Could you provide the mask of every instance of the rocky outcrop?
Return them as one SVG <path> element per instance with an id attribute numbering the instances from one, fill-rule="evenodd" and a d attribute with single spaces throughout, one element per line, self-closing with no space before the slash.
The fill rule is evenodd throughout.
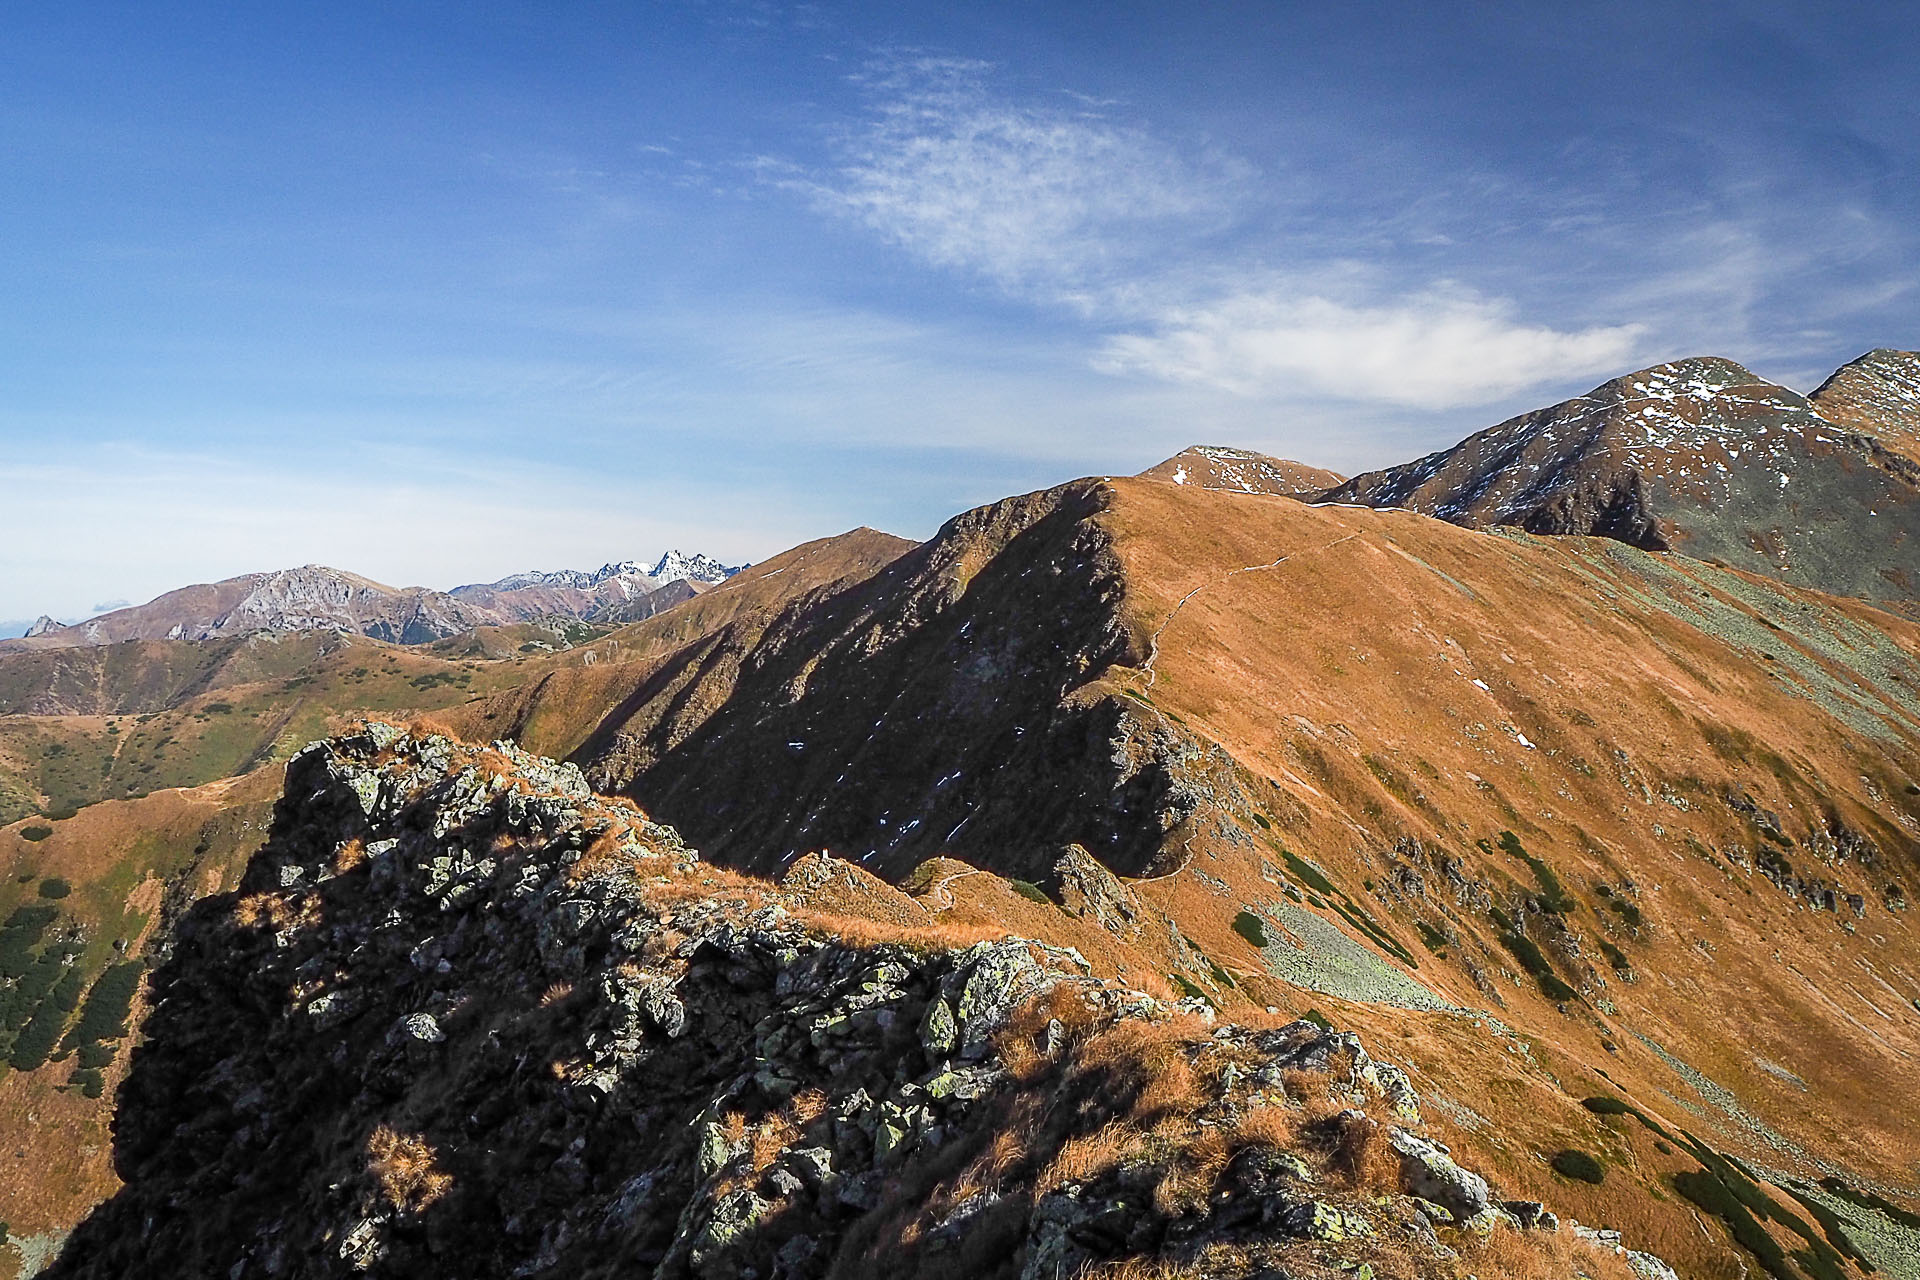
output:
<path id="1" fill-rule="evenodd" d="M 1093 976 L 1077 953 L 1011 937 L 956 948 L 899 930 L 851 944 L 778 887 L 716 870 L 632 807 L 592 796 L 579 772 L 498 743 L 482 751 L 376 724 L 295 756 L 270 836 L 235 893 L 200 903 L 180 926 L 116 1119 L 115 1159 L 125 1187 L 75 1232 L 52 1276 L 514 1276 L 805 1277 L 946 1272 L 1040 1279 L 1131 1257 L 1249 1276 L 1309 1248 L 1359 1262 L 1393 1256 L 1426 1273 L 1449 1256 L 1422 1201 L 1364 1185 L 1356 1152 L 1386 1125 L 1418 1127 L 1418 1107 L 1401 1072 L 1368 1058 L 1357 1039 L 1303 1021 L 1269 1029 L 1215 1025 L 1205 1002 L 1166 1003 Z M 821 860 L 800 877 L 816 893 L 845 871 Z"/>

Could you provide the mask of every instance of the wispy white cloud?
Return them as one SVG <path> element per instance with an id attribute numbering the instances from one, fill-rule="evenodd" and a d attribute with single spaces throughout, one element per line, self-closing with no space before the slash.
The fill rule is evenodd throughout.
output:
<path id="1" fill-rule="evenodd" d="M 1621 366 L 1633 356 L 1645 329 L 1630 325 L 1563 331 L 1518 321 L 1511 303 L 1450 291 L 1437 291 L 1374 306 L 1350 305 L 1323 297 L 1262 293 L 1237 295 L 1204 305 L 1170 310 L 1151 332 L 1112 336 L 1094 362 L 1104 370 L 1214 386 L 1244 395 L 1300 393 L 1340 399 L 1369 400 L 1415 407 L 1448 408 L 1482 404 L 1533 386 Z"/>
<path id="2" fill-rule="evenodd" d="M 867 77 L 874 107 L 865 127 L 847 134 L 840 167 L 825 176 L 783 171 L 777 180 L 804 189 L 829 213 L 857 222 L 929 264 L 979 277 L 1010 295 L 1046 305 L 1067 305 L 1108 334 L 1090 360 L 1095 369 L 1269 399 L 1320 399 L 1437 408 L 1484 404 L 1526 388 L 1615 371 L 1634 354 L 1644 330 L 1634 325 L 1558 327 L 1524 316 L 1515 302 L 1425 280 L 1382 292 L 1378 272 L 1319 262 L 1275 261 L 1293 241 L 1325 243 L 1329 229 L 1317 221 L 1256 239 L 1251 225 L 1273 209 L 1255 210 L 1253 166 L 1198 144 L 1182 145 L 1100 111 L 1014 101 L 995 91 L 992 67 L 972 61 L 912 57 Z"/>
<path id="3" fill-rule="evenodd" d="M 843 162 L 835 173 L 805 183 L 823 209 L 858 222 L 934 265 L 964 269 L 1012 292 L 1082 302 L 1120 276 L 1141 269 L 1166 251 L 1168 237 L 1186 238 L 1223 224 L 1244 199 L 1249 167 L 1229 158 L 1175 146 L 1138 128 L 1108 120 L 1093 110 L 1017 104 L 990 92 L 988 63 L 914 57 L 868 77 L 876 108 L 866 126 L 845 136 Z"/>

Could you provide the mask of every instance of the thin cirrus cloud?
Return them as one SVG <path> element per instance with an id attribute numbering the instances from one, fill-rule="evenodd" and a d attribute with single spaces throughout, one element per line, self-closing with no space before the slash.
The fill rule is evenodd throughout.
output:
<path id="1" fill-rule="evenodd" d="M 873 106 L 864 127 L 843 135 L 841 162 L 831 173 L 799 181 L 820 209 L 863 226 L 931 265 L 976 275 L 1011 297 L 1069 309 L 1107 333 L 1088 359 L 1099 372 L 1205 386 L 1246 397 L 1334 399 L 1433 408 L 1477 406 L 1534 386 L 1615 369 L 1635 353 L 1645 330 L 1634 324 L 1563 329 L 1525 320 L 1514 302 L 1443 284 L 1414 288 L 1392 297 L 1333 297 L 1293 282 L 1325 276 L 1318 264 L 1275 265 L 1256 246 L 1223 253 L 1219 241 L 1247 238 L 1260 188 L 1252 165 L 1214 149 L 1179 147 L 1139 126 L 1111 121 L 1102 110 L 1014 102 L 992 90 L 992 67 L 982 62 L 914 58 L 867 78 Z M 1221 286 L 1223 279 L 1272 281 L 1261 289 Z"/>
<path id="2" fill-rule="evenodd" d="M 975 273 L 1013 295 L 1085 304 L 1165 247 L 1165 236 L 1190 236 L 1227 223 L 1246 195 L 1247 166 L 1230 158 L 1208 154 L 1189 156 L 1142 130 L 1109 122 L 1095 111 L 1018 105 L 989 92 L 990 63 L 917 57 L 864 77 L 874 108 L 864 126 L 842 135 L 842 162 L 833 173 L 803 183 L 820 208 L 863 225 L 931 264 Z"/>

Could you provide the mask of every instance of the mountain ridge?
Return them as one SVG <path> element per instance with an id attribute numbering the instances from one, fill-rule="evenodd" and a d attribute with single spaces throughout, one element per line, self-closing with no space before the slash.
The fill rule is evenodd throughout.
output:
<path id="1" fill-rule="evenodd" d="M 1469 527 L 1516 526 L 1539 534 L 1598 534 L 1651 550 L 1671 550 L 1920 614 L 1920 581 L 1913 558 L 1920 545 L 1920 467 L 1873 436 L 1828 421 L 1810 400 L 1720 357 L 1692 357 L 1611 379 L 1585 395 L 1512 418 L 1411 463 L 1354 477 L 1321 496 L 1326 501 L 1406 508 Z"/>
<path id="2" fill-rule="evenodd" d="M 0 642 L 0 650 L 114 644 L 132 640 L 207 640 L 262 631 L 336 630 L 401 644 L 423 644 L 486 626 L 500 626 L 552 617 L 571 617 L 589 621 L 631 621 L 686 597 L 684 592 L 663 598 L 652 611 L 643 604 L 647 597 L 685 581 L 697 590 L 739 572 L 703 554 L 686 555 L 676 550 L 665 553 L 649 573 L 636 561 L 610 562 L 597 571 L 531 571 L 486 584 L 470 584 L 443 591 L 420 587 L 394 588 L 350 572 L 320 565 L 253 573 L 176 589 L 142 605 L 125 607 L 67 626 L 44 616 L 21 638 Z"/>

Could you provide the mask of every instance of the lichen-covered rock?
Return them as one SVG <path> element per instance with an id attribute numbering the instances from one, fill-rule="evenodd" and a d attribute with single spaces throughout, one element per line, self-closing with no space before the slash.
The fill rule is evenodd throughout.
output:
<path id="1" fill-rule="evenodd" d="M 1307 1200 L 1295 1206 L 1286 1217 L 1284 1227 L 1289 1234 L 1315 1240 L 1341 1241 L 1371 1234 L 1372 1229 L 1366 1218 L 1354 1211 L 1318 1200 Z"/>
<path id="2" fill-rule="evenodd" d="M 1484 1178 L 1458 1164 L 1443 1144 L 1396 1127 L 1389 1131 L 1389 1140 L 1401 1163 L 1401 1186 L 1409 1193 L 1442 1206 L 1461 1219 L 1473 1219 L 1491 1208 L 1490 1190 Z"/>

